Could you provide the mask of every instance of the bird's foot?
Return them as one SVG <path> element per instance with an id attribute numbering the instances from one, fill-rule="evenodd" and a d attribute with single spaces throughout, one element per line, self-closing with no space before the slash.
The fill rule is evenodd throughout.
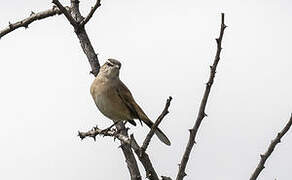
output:
<path id="1" fill-rule="evenodd" d="M 111 132 L 112 127 L 108 127 L 108 128 L 102 130 L 101 133 L 101 134 L 105 134 L 104 135 L 108 133 L 110 130 Z"/>

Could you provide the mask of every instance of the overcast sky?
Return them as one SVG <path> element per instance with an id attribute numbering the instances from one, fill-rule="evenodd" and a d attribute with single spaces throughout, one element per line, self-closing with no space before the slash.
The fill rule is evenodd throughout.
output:
<path id="1" fill-rule="evenodd" d="M 213 61 L 216 49 L 215 39 L 219 33 L 221 12 L 225 12 L 227 28 L 223 40 L 223 49 L 214 84 L 206 110 L 208 116 L 202 123 L 187 169 L 187 180 L 247 180 L 260 160 L 259 154 L 265 152 L 271 140 L 284 126 L 288 120 L 292 111 L 292 56 L 291 51 L 292 33 L 292 0 L 245 0 L 197 1 L 151 0 L 143 1 L 125 0 L 121 1 L 105 0 L 87 26 L 88 34 L 102 64 L 108 58 L 117 58 L 123 63 L 120 78 L 129 88 L 137 101 L 152 120 L 160 114 L 169 95 L 173 97 L 170 112 L 162 123 L 161 128 L 165 131 L 172 143 L 172 147 L 167 147 L 154 137 L 148 150 L 154 166 L 160 175 L 175 177 L 181 157 L 188 139 L 188 130 L 194 123 L 209 73 L 209 66 Z M 98 111 L 89 93 L 89 88 L 94 78 L 89 74 L 90 66 L 70 25 L 62 15 L 32 23 L 27 30 L 19 29 L 3 37 L 0 41 L 0 75 L 1 89 L 0 98 L 1 118 L 0 135 L 0 179 L 10 180 L 23 179 L 36 180 L 129 179 L 129 174 L 119 146 L 119 142 L 107 137 L 99 137 L 95 143 L 92 139 L 80 140 L 77 136 L 78 130 L 86 131 L 98 124 L 101 128 L 109 126 L 111 122 Z M 292 176 L 291 168 L 292 156 L 292 132 L 288 132 L 266 163 L 266 167 L 257 179 L 264 180 L 290 180 Z M 0 29 L 6 28 L 8 21 L 14 22 L 28 16 L 31 10 L 37 12 L 51 8 L 51 1 L 32 0 L 28 1 L 11 0 L 1 2 L 0 11 Z M 140 144 L 149 130 L 146 126 L 130 127 Z M 83 14 L 88 12 L 94 1 L 81 0 L 81 7 Z M 145 175 L 141 165 L 141 174 Z"/>

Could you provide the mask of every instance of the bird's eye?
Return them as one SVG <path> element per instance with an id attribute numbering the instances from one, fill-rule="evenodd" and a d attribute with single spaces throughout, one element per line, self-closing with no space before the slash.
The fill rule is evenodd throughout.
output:
<path id="1" fill-rule="evenodd" d="M 107 62 L 106 64 L 111 67 L 113 67 L 113 64 Z"/>

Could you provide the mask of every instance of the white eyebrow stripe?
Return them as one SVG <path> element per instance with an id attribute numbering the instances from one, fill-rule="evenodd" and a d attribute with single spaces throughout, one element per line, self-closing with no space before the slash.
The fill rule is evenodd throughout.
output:
<path id="1" fill-rule="evenodd" d="M 106 62 L 112 65 L 114 65 L 112 62 L 108 61 Z"/>

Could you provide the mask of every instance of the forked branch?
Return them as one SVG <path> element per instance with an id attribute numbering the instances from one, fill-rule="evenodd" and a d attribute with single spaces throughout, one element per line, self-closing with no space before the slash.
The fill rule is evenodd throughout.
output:
<path id="1" fill-rule="evenodd" d="M 52 3 L 54 3 L 63 13 L 72 26 L 77 29 L 78 27 L 78 23 L 66 9 L 58 0 L 53 0 Z"/>
<path id="2" fill-rule="evenodd" d="M 207 116 L 205 112 L 206 105 L 208 100 L 209 94 L 214 81 L 216 70 L 218 64 L 220 59 L 220 54 L 222 49 L 221 45 L 224 32 L 225 28 L 227 27 L 224 22 L 224 13 L 222 13 L 221 16 L 221 25 L 219 38 L 216 39 L 217 46 L 217 50 L 216 54 L 215 59 L 212 66 L 210 66 L 210 76 L 208 81 L 206 85 L 205 91 L 201 102 L 199 111 L 196 122 L 192 129 L 189 130 L 190 132 L 188 143 L 187 145 L 180 164 L 179 165 L 179 170 L 177 175 L 176 180 L 182 180 L 186 175 L 185 171 L 187 163 L 188 162 L 191 151 L 195 143 L 195 139 L 201 123 L 204 117 Z"/>
<path id="3" fill-rule="evenodd" d="M 91 10 L 85 19 L 81 21 L 83 22 L 80 23 L 81 26 L 83 26 L 90 20 L 97 8 L 101 6 L 100 1 L 101 0 L 97 0 L 95 4 L 91 9 Z"/>
<path id="4" fill-rule="evenodd" d="M 260 155 L 261 160 L 260 161 L 252 175 L 250 179 L 251 180 L 256 180 L 259 175 L 261 172 L 265 167 L 264 165 L 266 161 L 270 156 L 274 150 L 277 144 L 281 142 L 281 138 L 287 133 L 290 128 L 292 124 L 292 112 L 291 115 L 290 119 L 286 125 L 277 135 L 271 142 L 269 146 L 267 151 L 263 154 Z"/>

